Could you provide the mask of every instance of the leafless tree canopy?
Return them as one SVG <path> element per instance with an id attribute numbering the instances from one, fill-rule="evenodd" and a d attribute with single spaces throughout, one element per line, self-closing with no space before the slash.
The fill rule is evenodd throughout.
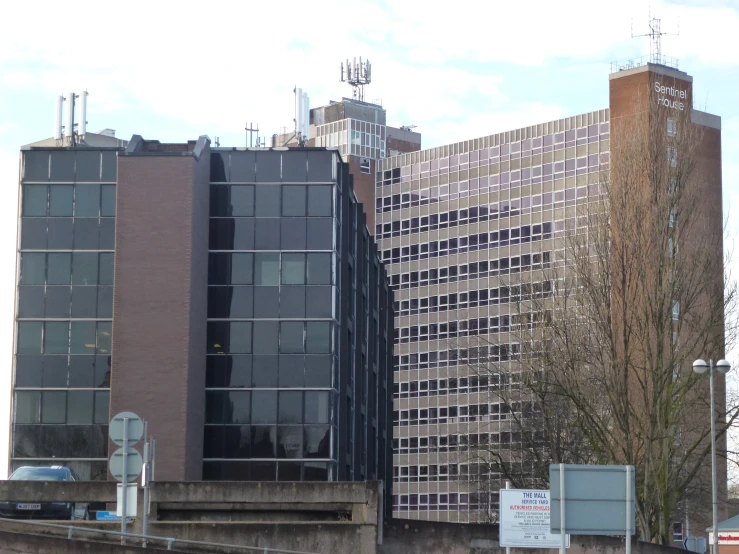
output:
<path id="1" fill-rule="evenodd" d="M 479 447 L 469 453 L 483 468 L 477 478 L 481 489 L 497 488 L 503 479 L 510 479 L 516 487 L 548 488 L 549 463 L 631 464 L 636 468 L 639 539 L 671 542 L 671 521 L 686 498 L 695 509 L 710 502 L 710 448 L 708 379 L 691 372 L 695 358 L 722 357 L 734 330 L 724 328 L 724 315 L 735 309 L 736 290 L 725 283 L 722 238 L 721 207 L 707 195 L 712 176 L 700 151 L 705 138 L 701 127 L 692 124 L 690 112 L 664 108 L 611 122 L 610 160 L 600 171 L 599 194 L 568 209 L 566 230 L 554 239 L 559 252 L 544 279 L 551 283 L 551 294 L 532 294 L 531 286 L 519 286 L 518 314 L 511 317 L 511 342 L 516 344 L 505 362 L 484 337 L 468 338 L 459 348 L 474 348 L 487 354 L 469 365 L 479 375 L 518 374 L 516 378 L 490 392 L 505 406 L 513 437 L 510 448 Z M 723 438 L 737 411 L 726 408 L 723 380 L 717 380 L 717 432 Z"/>

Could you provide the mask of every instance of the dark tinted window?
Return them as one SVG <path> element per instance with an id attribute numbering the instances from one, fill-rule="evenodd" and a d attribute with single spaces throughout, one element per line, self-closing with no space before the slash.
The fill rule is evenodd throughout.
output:
<path id="1" fill-rule="evenodd" d="M 254 321 L 254 354 L 276 354 L 278 351 L 278 323 L 270 321 Z"/>
<path id="2" fill-rule="evenodd" d="M 312 285 L 331 284 L 332 266 L 332 255 L 329 253 L 309 253 L 307 256 L 307 283 Z"/>
<path id="3" fill-rule="evenodd" d="M 306 262 L 306 258 L 305 254 L 299 253 L 282 253 L 282 263 L 281 272 L 282 284 L 295 285 L 305 284 Z"/>
<path id="4" fill-rule="evenodd" d="M 302 423 L 303 411 L 303 395 L 302 391 L 281 391 L 279 394 L 279 410 L 278 423 Z"/>
<path id="5" fill-rule="evenodd" d="M 99 258 L 99 262 L 100 266 L 99 271 L 99 284 L 104 285 L 113 285 L 114 253 L 100 253 Z"/>
<path id="6" fill-rule="evenodd" d="M 51 152 L 50 155 L 50 181 L 72 181 L 74 178 L 74 169 L 75 153 L 72 151 L 63 151 L 59 152 Z"/>
<path id="7" fill-rule="evenodd" d="M 280 238 L 282 250 L 306 250 L 306 222 L 305 218 L 283 218 L 280 222 Z"/>
<path id="8" fill-rule="evenodd" d="M 303 353 L 303 322 L 282 322 L 280 325 L 280 353 Z"/>
<path id="9" fill-rule="evenodd" d="M 329 423 L 329 392 L 319 391 L 305 391 L 305 423 Z"/>
<path id="10" fill-rule="evenodd" d="M 72 259 L 72 284 L 77 285 L 93 285 L 97 284 L 98 276 L 98 253 L 92 252 L 74 252 Z"/>
<path id="11" fill-rule="evenodd" d="M 280 250 L 280 220 L 276 218 L 256 218 L 255 243 L 255 249 L 260 250 Z"/>
<path id="12" fill-rule="evenodd" d="M 306 186 L 283 185 L 282 187 L 282 216 L 306 216 Z"/>
<path id="13" fill-rule="evenodd" d="M 68 364 L 66 355 L 44 356 L 43 366 L 42 387 L 68 387 Z"/>
<path id="14" fill-rule="evenodd" d="M 18 324 L 18 337 L 17 354 L 40 354 L 42 351 L 41 345 L 42 331 L 43 324 L 40 322 L 19 321 Z"/>
<path id="15" fill-rule="evenodd" d="M 252 386 L 257 387 L 274 387 L 277 385 L 278 367 L 278 357 L 274 355 L 268 356 L 254 356 L 252 360 Z"/>
<path id="16" fill-rule="evenodd" d="M 304 456 L 310 458 L 330 458 L 330 426 L 304 426 L 305 438 Z M 309 464 L 306 464 L 306 477 L 308 477 L 308 468 Z"/>
<path id="17" fill-rule="evenodd" d="M 223 215 L 242 216 L 254 216 L 255 210 L 254 187 L 250 185 L 239 186 L 238 184 L 234 186 L 230 187 L 230 213 Z"/>
<path id="18" fill-rule="evenodd" d="M 71 289 L 67 286 L 48 286 L 46 289 L 46 295 L 45 316 L 48 318 L 70 318 L 70 297 Z"/>
<path id="19" fill-rule="evenodd" d="M 310 250 L 333 250 L 333 220 L 329 218 L 308 218 L 307 223 L 307 248 Z"/>
<path id="20" fill-rule="evenodd" d="M 66 407 L 67 393 L 64 391 L 44 391 L 42 394 L 42 423 L 65 423 L 66 417 Z"/>
<path id="21" fill-rule="evenodd" d="M 98 317 L 103 318 L 108 318 L 112 317 L 113 290 L 113 286 L 100 286 L 96 289 L 98 290 L 97 313 Z"/>
<path id="22" fill-rule="evenodd" d="M 279 253 L 256 253 L 254 263 L 255 267 L 254 276 L 254 283 L 257 285 L 279 285 Z"/>
<path id="23" fill-rule="evenodd" d="M 44 353 L 49 354 L 64 354 L 68 353 L 69 335 L 68 322 L 47 322 L 44 327 Z"/>
<path id="24" fill-rule="evenodd" d="M 16 392 L 14 409 L 15 411 L 15 417 L 14 422 L 18 424 L 29 423 L 40 423 L 41 401 L 41 392 L 20 391 Z"/>
<path id="25" fill-rule="evenodd" d="M 333 187 L 326 185 L 312 185 L 308 187 L 308 216 L 332 216 L 332 193 Z"/>
<path id="26" fill-rule="evenodd" d="M 69 368 L 69 387 L 77 387 L 84 388 L 96 386 L 94 377 L 95 367 L 95 358 L 92 356 L 75 355 L 70 357 Z"/>
<path id="27" fill-rule="evenodd" d="M 116 213 L 116 192 L 115 185 L 101 185 L 101 216 L 106 217 L 114 217 Z"/>
<path id="28" fill-rule="evenodd" d="M 331 387 L 331 373 L 332 369 L 331 360 L 331 356 L 325 355 L 310 355 L 305 357 L 305 387 Z"/>
<path id="29" fill-rule="evenodd" d="M 227 403 L 225 407 L 226 413 L 225 423 L 238 424 L 249 423 L 250 419 L 250 409 L 251 391 L 231 391 L 226 393 L 227 397 Z"/>
<path id="30" fill-rule="evenodd" d="M 94 404 L 94 395 L 93 391 L 68 391 L 68 398 L 67 424 L 92 424 L 94 412 L 93 408 Z"/>
<path id="31" fill-rule="evenodd" d="M 21 255 L 21 269 L 20 282 L 25 285 L 44 284 L 45 280 L 45 254 L 41 253 L 25 253 Z"/>
<path id="32" fill-rule="evenodd" d="M 96 184 L 85 185 L 79 184 L 75 186 L 75 217 L 99 217 L 100 213 L 100 186 Z"/>
<path id="33" fill-rule="evenodd" d="M 255 289 L 254 304 L 254 318 L 277 318 L 279 314 L 279 288 L 275 286 L 273 287 L 260 287 Z"/>
<path id="34" fill-rule="evenodd" d="M 45 295 L 43 286 L 20 286 L 18 297 L 18 317 L 27 318 L 44 318 Z"/>
<path id="35" fill-rule="evenodd" d="M 42 383 L 41 377 L 42 375 L 42 365 L 43 357 L 38 355 L 20 355 L 16 357 L 15 378 L 15 387 L 40 387 Z"/>
<path id="36" fill-rule="evenodd" d="M 252 423 L 259 424 L 275 423 L 277 419 L 277 391 L 255 390 L 252 394 Z"/>
<path id="37" fill-rule="evenodd" d="M 49 192 L 49 216 L 72 216 L 73 212 L 73 185 L 51 185 Z"/>
<path id="38" fill-rule="evenodd" d="M 301 355 L 279 355 L 279 375 L 278 386 L 288 388 L 303 387 L 304 357 Z"/>
<path id="39" fill-rule="evenodd" d="M 27 218 L 23 217 L 21 225 L 21 249 L 45 249 L 47 246 L 47 218 Z"/>
<path id="40" fill-rule="evenodd" d="M 325 318 L 329 318 L 333 316 L 333 308 L 332 304 L 333 288 L 328 286 L 311 286 L 306 288 L 306 307 L 305 312 L 307 317 Z"/>
<path id="41" fill-rule="evenodd" d="M 45 185 L 25 185 L 22 187 L 23 203 L 22 214 L 25 216 L 47 216 L 47 195 L 48 187 Z"/>
<path id="42" fill-rule="evenodd" d="M 281 187 L 274 185 L 257 185 L 255 188 L 255 215 L 258 217 L 280 217 L 280 209 Z"/>
<path id="43" fill-rule="evenodd" d="M 99 424 L 107 424 L 110 418 L 109 409 L 109 397 L 110 393 L 107 391 L 95 391 L 95 402 L 94 423 Z"/>
<path id="44" fill-rule="evenodd" d="M 306 287 L 302 286 L 282 286 L 279 293 L 280 299 L 280 317 L 287 318 L 300 318 L 305 317 L 306 311 L 305 307 L 306 303 Z"/>
<path id="45" fill-rule="evenodd" d="M 115 220 L 112 218 L 101 218 L 100 223 L 99 248 L 102 250 L 113 250 L 115 245 Z"/>
<path id="46" fill-rule="evenodd" d="M 48 218 L 48 249 L 53 250 L 71 250 L 73 246 L 73 220 L 70 218 Z"/>
<path id="47" fill-rule="evenodd" d="M 48 256 L 48 272 L 47 283 L 53 285 L 59 285 L 70 284 L 71 272 L 71 254 L 65 253 L 50 253 Z"/>
<path id="48" fill-rule="evenodd" d="M 326 322 L 308 322 L 306 325 L 306 353 L 326 353 L 330 352 L 330 324 Z"/>
<path id="49" fill-rule="evenodd" d="M 73 354 L 94 354 L 96 346 L 96 323 L 93 321 L 71 321 L 70 344 L 70 352 Z"/>
<path id="50" fill-rule="evenodd" d="M 298 458 L 302 457 L 302 450 L 303 430 L 302 426 L 278 426 L 277 455 L 278 458 Z M 279 480 L 291 481 L 300 480 L 300 463 L 288 464 L 281 463 L 279 466 Z"/>
<path id="51" fill-rule="evenodd" d="M 74 223 L 74 249 L 95 250 L 99 248 L 103 248 L 100 243 L 100 224 L 98 218 L 75 218 Z M 113 248 L 109 245 L 104 248 Z"/>
<path id="52" fill-rule="evenodd" d="M 72 302 L 71 315 L 75 318 L 94 318 L 97 314 L 97 303 L 98 291 L 97 287 L 91 286 L 76 286 L 72 288 Z"/>

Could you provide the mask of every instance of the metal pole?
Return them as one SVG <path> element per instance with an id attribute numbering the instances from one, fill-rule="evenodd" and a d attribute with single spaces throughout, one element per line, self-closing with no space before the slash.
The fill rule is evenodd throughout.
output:
<path id="1" fill-rule="evenodd" d="M 127 459 L 128 453 L 128 432 L 129 418 L 124 416 L 123 423 L 123 461 L 122 490 L 121 511 L 122 515 L 121 520 L 121 544 L 125 545 L 126 543 L 125 533 L 127 532 L 127 497 L 128 475 Z"/>
<path id="2" fill-rule="evenodd" d="M 711 422 L 711 439 L 712 461 L 712 501 L 713 505 L 712 516 L 713 533 L 712 554 L 718 554 L 718 498 L 717 494 L 716 449 L 715 424 L 714 391 L 713 359 L 709 360 L 710 366 L 710 400 Z"/>
<path id="3" fill-rule="evenodd" d="M 146 421 L 144 421 L 144 455 L 143 478 L 144 493 L 143 504 L 143 535 L 147 535 L 148 529 L 148 513 L 149 491 L 149 476 L 148 476 L 150 465 L 149 459 L 150 453 L 150 446 L 148 440 L 148 425 Z M 144 538 L 142 545 L 143 549 L 147 547 L 147 540 Z"/>
<path id="4" fill-rule="evenodd" d="M 510 489 L 512 488 L 512 484 L 510 480 L 506 480 L 505 487 L 506 489 Z M 511 554 L 511 548 L 507 546 L 506 547 L 506 554 Z"/>
<path id="5" fill-rule="evenodd" d="M 566 554 L 566 528 L 565 505 L 565 464 L 559 464 L 560 474 L 560 534 L 560 554 Z"/>
<path id="6" fill-rule="evenodd" d="M 686 537 L 690 536 L 689 510 L 689 504 L 687 499 L 686 498 L 685 505 L 685 530 L 684 537 Z"/>
<path id="7" fill-rule="evenodd" d="M 625 511 L 626 517 L 626 523 L 625 530 L 626 528 L 625 547 L 625 554 L 631 554 L 631 536 L 632 532 L 631 527 L 631 504 L 632 500 L 631 495 L 631 482 L 632 478 L 631 473 L 631 468 L 626 465 L 626 507 Z"/>
<path id="8" fill-rule="evenodd" d="M 152 481 L 156 479 L 155 474 L 156 452 L 156 440 L 152 438 L 151 445 L 151 469 L 150 478 Z"/>

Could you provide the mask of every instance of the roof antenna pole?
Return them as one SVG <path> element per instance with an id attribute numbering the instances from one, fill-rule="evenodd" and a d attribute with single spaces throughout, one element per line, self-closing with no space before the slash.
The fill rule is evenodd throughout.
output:
<path id="1" fill-rule="evenodd" d="M 359 56 L 359 63 L 355 57 L 352 62 L 347 59 L 345 68 L 343 61 L 341 64 L 341 82 L 345 82 L 352 86 L 352 95 L 354 99 L 364 101 L 364 86 L 371 83 L 371 64 L 369 60 L 363 60 Z"/>

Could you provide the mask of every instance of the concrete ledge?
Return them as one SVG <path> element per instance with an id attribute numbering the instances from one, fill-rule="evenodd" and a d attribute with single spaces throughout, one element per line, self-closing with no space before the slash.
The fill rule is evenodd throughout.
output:
<path id="1" fill-rule="evenodd" d="M 116 502 L 116 482 L 99 481 L 81 482 L 73 482 L 51 481 L 47 482 L 33 481 L 0 481 L 0 501 L 23 502 L 46 502 L 50 501 L 67 502 Z"/>
<path id="2" fill-rule="evenodd" d="M 379 489 L 379 482 L 238 482 L 213 481 L 209 482 L 154 482 L 151 488 L 151 501 L 161 503 L 224 503 L 275 504 L 365 504 L 376 501 Z"/>

